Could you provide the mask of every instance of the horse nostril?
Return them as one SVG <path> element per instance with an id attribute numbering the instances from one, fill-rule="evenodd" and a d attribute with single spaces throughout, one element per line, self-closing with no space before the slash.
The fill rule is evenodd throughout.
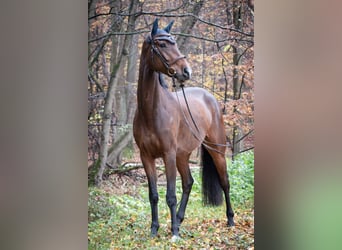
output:
<path id="1" fill-rule="evenodd" d="M 183 72 L 184 78 L 185 76 L 188 80 L 190 78 L 191 74 L 191 70 L 190 69 L 186 67 L 187 68 L 184 68 Z"/>

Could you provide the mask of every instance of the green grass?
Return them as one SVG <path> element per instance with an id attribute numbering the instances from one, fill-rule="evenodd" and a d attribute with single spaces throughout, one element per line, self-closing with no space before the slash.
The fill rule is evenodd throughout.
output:
<path id="1" fill-rule="evenodd" d="M 239 155 L 234 163 L 228 162 L 228 168 L 231 185 L 231 196 L 237 226 L 233 228 L 226 228 L 225 205 L 217 207 L 203 207 L 202 202 L 200 170 L 192 169 L 194 183 L 187 208 L 184 221 L 180 228 L 181 240 L 175 243 L 170 242 L 171 235 L 170 230 L 170 219 L 169 210 L 165 201 L 166 190 L 164 186 L 158 187 L 159 197 L 159 221 L 160 225 L 159 236 L 153 239 L 149 237 L 151 220 L 148 196 L 148 190 L 146 186 L 140 187 L 139 194 L 134 197 L 127 195 L 114 196 L 94 187 L 89 187 L 88 212 L 88 249 L 197 249 L 201 248 L 208 249 L 225 249 L 229 247 L 247 248 L 254 245 L 253 213 L 254 193 L 254 156 L 252 151 Z M 181 182 L 177 179 L 177 199 L 180 200 L 181 192 Z"/>

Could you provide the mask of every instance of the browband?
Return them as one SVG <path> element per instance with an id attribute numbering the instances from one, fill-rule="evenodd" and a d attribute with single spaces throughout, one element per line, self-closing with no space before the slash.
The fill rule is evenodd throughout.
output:
<path id="1" fill-rule="evenodd" d="M 159 35 L 155 35 L 153 38 L 153 40 L 164 40 L 170 42 L 171 44 L 175 44 L 176 42 L 174 38 L 174 37 L 169 34 L 157 34 Z"/>

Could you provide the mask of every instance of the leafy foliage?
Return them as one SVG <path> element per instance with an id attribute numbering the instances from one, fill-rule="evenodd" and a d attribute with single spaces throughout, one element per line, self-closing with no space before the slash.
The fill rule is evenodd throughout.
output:
<path id="1" fill-rule="evenodd" d="M 95 187 L 89 187 L 88 214 L 88 238 L 89 244 L 88 249 L 204 249 L 254 249 L 254 210 L 253 206 L 254 192 L 253 188 L 254 180 L 254 157 L 253 152 L 247 152 L 238 156 L 234 162 L 227 163 L 230 176 L 232 201 L 235 214 L 236 227 L 230 228 L 226 227 L 225 205 L 218 207 L 203 207 L 202 202 L 200 173 L 199 168 L 193 168 L 192 173 L 195 180 L 187 208 L 185 219 L 180 229 L 181 239 L 176 242 L 170 242 L 170 214 L 164 198 L 166 194 L 166 187 L 159 185 L 159 194 L 160 198 L 159 209 L 160 228 L 158 237 L 150 239 L 150 207 L 148 199 L 148 187 L 141 187 L 138 194 L 134 196 L 128 195 L 114 195 Z M 180 201 L 181 189 L 181 182 L 177 179 L 177 197 Z"/>
<path id="2" fill-rule="evenodd" d="M 254 151 L 248 151 L 239 155 L 234 161 L 228 163 L 228 169 L 230 181 L 231 189 L 230 193 L 232 194 L 232 200 L 233 204 L 244 207 L 250 207 L 254 201 Z"/>

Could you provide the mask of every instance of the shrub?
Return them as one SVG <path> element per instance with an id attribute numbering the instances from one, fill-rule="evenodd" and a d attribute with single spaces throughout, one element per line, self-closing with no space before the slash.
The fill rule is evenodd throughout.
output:
<path id="1" fill-rule="evenodd" d="M 254 151 L 249 151 L 238 155 L 234 160 L 235 161 L 228 160 L 228 170 L 231 189 L 230 192 L 232 201 L 234 206 L 238 206 L 249 207 L 254 203 Z"/>

